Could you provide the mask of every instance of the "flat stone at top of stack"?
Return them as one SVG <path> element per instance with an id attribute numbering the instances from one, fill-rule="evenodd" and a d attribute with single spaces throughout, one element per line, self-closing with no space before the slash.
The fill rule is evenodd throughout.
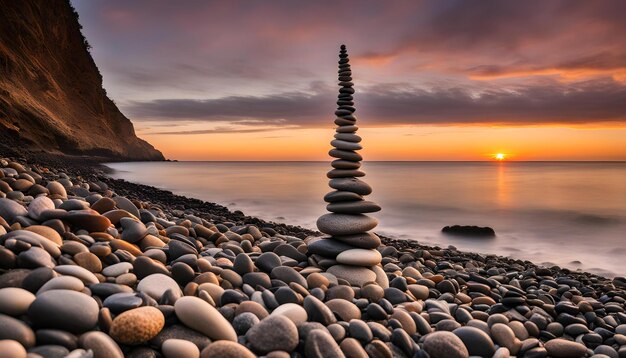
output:
<path id="1" fill-rule="evenodd" d="M 318 265 L 328 267 L 327 271 L 357 286 L 372 281 L 385 281 L 384 272 L 377 266 L 381 261 L 381 255 L 376 249 L 380 244 L 380 239 L 375 234 L 368 232 L 377 226 L 378 220 L 365 214 L 381 210 L 376 203 L 364 200 L 364 196 L 369 195 L 373 190 L 368 184 L 358 178 L 366 175 L 360 170 L 362 157 L 357 151 L 362 150 L 361 139 L 356 133 L 357 129 L 353 95 L 354 93 L 351 70 L 345 44 L 340 49 L 338 78 L 340 87 L 335 114 L 336 133 L 331 143 L 334 148 L 329 151 L 329 155 L 335 159 L 330 165 L 334 168 L 328 172 L 329 186 L 335 190 L 325 195 L 324 200 L 328 202 L 327 209 L 330 213 L 321 216 L 316 223 L 320 231 L 331 236 L 312 242 L 309 246 L 309 252 L 318 258 Z"/>

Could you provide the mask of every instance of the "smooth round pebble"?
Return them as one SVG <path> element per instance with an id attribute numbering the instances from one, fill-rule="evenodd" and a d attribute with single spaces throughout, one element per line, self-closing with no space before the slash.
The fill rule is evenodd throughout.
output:
<path id="1" fill-rule="evenodd" d="M 257 356 L 248 349 L 242 345 L 234 342 L 226 341 L 223 340 L 212 343 L 202 350 L 200 357 L 203 358 L 254 358 Z"/>
<path id="2" fill-rule="evenodd" d="M 281 315 L 271 315 L 264 319 L 258 324 L 254 326 L 246 333 L 246 337 L 253 350 L 261 354 L 265 354 L 276 350 L 289 352 L 295 349 L 298 344 L 298 329 L 291 319 Z"/>
<path id="3" fill-rule="evenodd" d="M 2 339 L 4 340 L 0 340 L 0 358 L 26 358 L 27 354 L 26 350 L 18 341 L 12 340 Z"/>
<path id="4" fill-rule="evenodd" d="M 475 356 L 482 356 L 491 357 L 495 352 L 494 343 L 488 334 L 478 328 L 466 326 L 455 329 L 452 333 L 453 333 L 461 339 L 466 347 L 470 355 Z"/>
<path id="5" fill-rule="evenodd" d="M 352 285 L 360 287 L 367 283 L 376 281 L 376 275 L 373 271 L 366 267 L 361 267 L 345 265 L 335 265 L 326 270 L 327 272 L 332 274 L 338 278 L 343 279 L 347 281 Z"/>
<path id="6" fill-rule="evenodd" d="M 6 314 L 12 316 L 20 316 L 26 313 L 30 305 L 35 299 L 35 295 L 28 291 L 21 288 L 11 287 L 0 288 L 0 313 Z"/>
<path id="7" fill-rule="evenodd" d="M 204 334 L 213 340 L 229 340 L 235 342 L 237 341 L 237 335 L 230 323 L 223 317 L 219 311 L 205 301 L 197 297 L 189 296 L 178 298 L 174 305 L 176 315 L 180 321 L 190 328 L 194 329 Z"/>
<path id="8" fill-rule="evenodd" d="M 571 357 L 569 358 L 585 357 L 587 350 L 585 346 L 579 343 L 574 342 L 563 339 L 557 338 L 558 339 L 553 339 L 545 343 L 544 346 L 550 356 L 555 357 L 561 358 Z"/>
<path id="9" fill-rule="evenodd" d="M 137 291 L 146 293 L 153 298 L 158 301 L 163 295 L 167 290 L 171 290 L 182 295 L 182 292 L 177 282 L 170 277 L 163 274 L 156 273 L 148 276 L 140 280 L 137 286 Z"/>
<path id="10" fill-rule="evenodd" d="M 320 216 L 317 221 L 317 226 L 320 231 L 329 235 L 338 235 L 340 236 L 357 234 L 368 231 L 376 227 L 378 223 L 377 219 L 363 214 L 354 214 L 356 215 L 331 213 Z"/>
<path id="11" fill-rule="evenodd" d="M 165 320 L 162 312 L 158 309 L 154 307 L 147 306 L 133 309 L 124 312 L 115 317 L 110 328 L 109 334 L 112 338 L 121 343 L 127 345 L 135 345 L 144 343 L 156 336 L 164 326 Z"/>
<path id="12" fill-rule="evenodd" d="M 108 335 L 99 331 L 91 331 L 81 335 L 78 340 L 78 345 L 85 350 L 92 350 L 95 358 L 105 357 L 110 358 L 123 358 L 124 354 L 116 342 Z"/>
<path id="13" fill-rule="evenodd" d="M 308 334 L 305 345 L 305 354 L 307 358 L 341 358 L 345 357 L 342 351 L 335 340 L 333 338 L 328 332 L 320 329 L 314 329 Z"/>
<path id="14" fill-rule="evenodd" d="M 356 266 L 373 266 L 381 263 L 382 257 L 379 251 L 374 249 L 369 250 L 365 249 L 352 249 L 341 252 L 336 258 L 336 261 L 341 264 Z"/>
<path id="15" fill-rule="evenodd" d="M 426 335 L 424 341 L 424 350 L 429 354 L 431 358 L 465 358 L 469 357 L 469 353 L 462 340 L 457 336 L 451 332 L 441 331 L 435 332 Z"/>
<path id="16" fill-rule="evenodd" d="M 98 320 L 98 316 L 99 308 L 97 302 L 91 297 L 83 293 L 70 290 L 51 290 L 39 294 L 29 307 L 28 312 L 28 317 L 35 326 L 41 328 L 51 328 L 65 330 L 74 333 L 82 333 L 95 327 Z"/>
<path id="17" fill-rule="evenodd" d="M 306 310 L 301 306 L 297 304 L 293 303 L 286 303 L 279 306 L 273 310 L 270 316 L 275 316 L 280 315 L 284 316 L 288 318 L 296 324 L 307 321 L 308 316 Z"/>
<path id="18" fill-rule="evenodd" d="M 197 358 L 200 356 L 200 352 L 197 346 L 193 343 L 185 340 L 177 339 L 168 339 L 163 343 L 161 347 L 161 351 L 165 358 L 177 358 L 181 357 L 190 358 Z"/>

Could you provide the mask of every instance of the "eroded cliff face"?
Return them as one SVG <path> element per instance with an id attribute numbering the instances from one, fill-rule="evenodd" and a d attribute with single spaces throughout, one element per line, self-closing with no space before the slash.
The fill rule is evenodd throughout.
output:
<path id="1" fill-rule="evenodd" d="M 88 46 L 81 32 L 78 17 L 68 0 L 0 0 L 0 133 L 0 141 L 8 142 L 20 138 L 16 143 L 30 150 L 72 155 L 85 155 L 103 157 L 116 160 L 163 160 L 163 155 L 151 145 L 136 136 L 133 125 L 107 96 L 102 86 L 102 78 L 88 50 Z"/>

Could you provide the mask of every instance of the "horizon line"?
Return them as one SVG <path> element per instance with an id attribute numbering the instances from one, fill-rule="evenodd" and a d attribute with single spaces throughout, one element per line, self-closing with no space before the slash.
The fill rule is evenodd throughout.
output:
<path id="1" fill-rule="evenodd" d="M 468 162 L 501 163 L 511 162 L 512 163 L 547 163 L 551 162 L 553 163 L 562 162 L 575 163 L 626 163 L 626 159 L 622 160 L 364 160 L 361 162 Z M 332 162 L 328 160 L 250 160 L 196 160 L 174 159 L 167 158 L 165 162 Z"/>

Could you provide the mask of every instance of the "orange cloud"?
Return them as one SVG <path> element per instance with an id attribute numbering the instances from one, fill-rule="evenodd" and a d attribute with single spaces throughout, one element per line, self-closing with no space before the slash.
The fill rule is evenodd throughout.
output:
<path id="1" fill-rule="evenodd" d="M 391 62 L 396 59 L 397 56 L 394 54 L 387 54 L 367 53 L 357 56 L 353 57 L 352 62 L 356 65 L 361 65 L 375 67 L 381 67 L 387 65 Z"/>
<path id="2" fill-rule="evenodd" d="M 530 69 L 524 70 L 524 69 L 505 71 L 507 72 L 481 73 L 468 75 L 468 78 L 472 80 L 489 80 L 507 78 L 515 78 L 537 76 L 554 76 L 564 82 L 574 82 L 589 79 L 596 77 L 607 77 L 626 85 L 626 67 L 617 69 L 594 69 L 590 68 L 584 69 L 562 69 L 558 68 Z"/>

